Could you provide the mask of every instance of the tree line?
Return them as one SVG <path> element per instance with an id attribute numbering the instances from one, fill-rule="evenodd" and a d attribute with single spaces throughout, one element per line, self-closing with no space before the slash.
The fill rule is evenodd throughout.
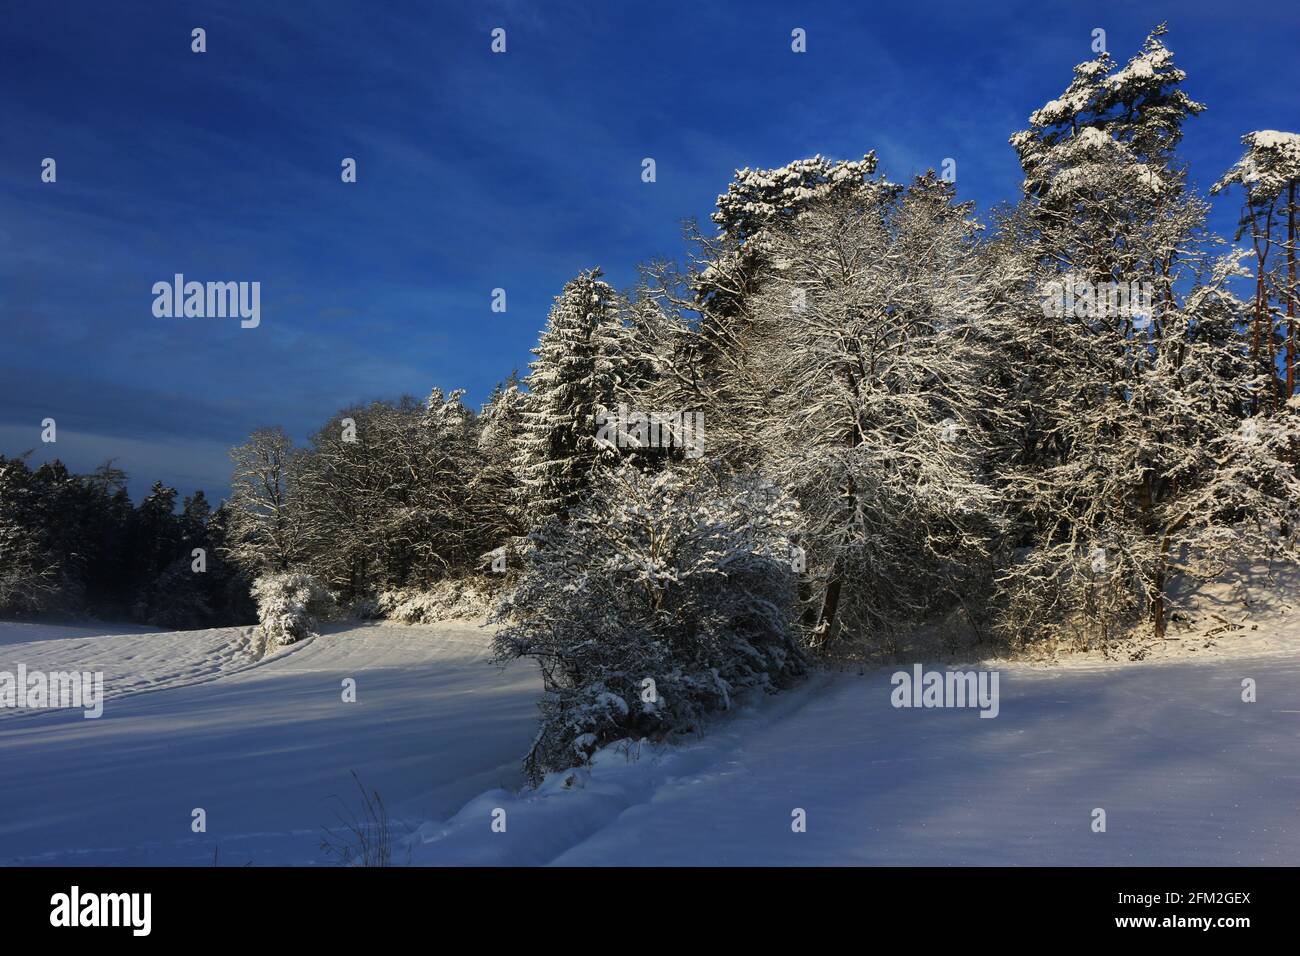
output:
<path id="1" fill-rule="evenodd" d="M 509 376 L 476 411 L 455 391 L 341 409 L 301 448 L 277 427 L 261 428 L 235 451 L 231 497 L 205 525 L 217 551 L 242 578 L 305 574 L 347 605 L 472 577 L 498 590 L 498 657 L 535 657 L 546 675 L 543 732 L 528 759 L 534 776 L 621 734 L 687 726 L 746 686 L 778 686 L 802 672 L 810 653 L 889 637 L 955 613 L 977 637 L 1020 645 L 1058 636 L 1103 643 L 1139 624 L 1162 637 L 1178 610 L 1177 585 L 1207 581 L 1251 562 L 1293 558 L 1300 497 L 1300 383 L 1296 382 L 1296 187 L 1300 177 L 1300 134 L 1249 132 L 1241 160 L 1210 189 L 1242 201 L 1237 246 L 1207 228 L 1208 200 L 1193 189 L 1178 150 L 1185 124 L 1206 108 L 1187 95 L 1161 25 L 1123 67 L 1104 52 L 1075 67 L 1069 86 L 1010 138 L 1024 173 L 1022 193 L 981 222 L 950 180 L 931 171 L 900 184 L 886 179 L 870 151 L 859 160 L 803 159 L 777 169 L 738 169 L 706 227 L 689 226 L 685 258 L 644 264 L 635 288 L 616 291 L 596 268 L 573 277 L 556 297 L 525 377 Z"/>
<path id="2" fill-rule="evenodd" d="M 133 621 L 171 629 L 189 629 L 255 621 L 255 614 L 249 594 L 251 579 L 225 557 L 228 511 L 223 505 L 213 510 L 202 489 L 178 502 L 177 491 L 157 481 L 138 506 L 133 504 L 126 490 L 127 474 L 109 462 L 87 475 L 76 475 L 57 459 L 32 469 L 24 456 L 0 457 L 0 613 L 23 616 L 94 617 L 114 621 Z"/>

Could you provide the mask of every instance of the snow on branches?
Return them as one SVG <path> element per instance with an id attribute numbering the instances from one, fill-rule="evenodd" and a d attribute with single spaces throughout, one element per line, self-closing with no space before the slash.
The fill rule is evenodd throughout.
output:
<path id="1" fill-rule="evenodd" d="M 793 503 L 775 487 L 753 478 L 720 479 L 707 470 L 646 473 L 624 464 L 596 476 L 598 491 L 564 521 L 553 520 L 531 534 L 517 585 L 497 610 L 496 656 L 501 662 L 528 656 L 540 664 L 545 683 L 541 731 L 524 764 L 531 778 L 581 762 L 597 747 L 624 737 L 657 737 L 694 728 L 705 713 L 729 707 L 734 694 L 746 688 L 777 688 L 804 669 L 791 617 L 795 584 L 792 537 L 799 519 Z"/>

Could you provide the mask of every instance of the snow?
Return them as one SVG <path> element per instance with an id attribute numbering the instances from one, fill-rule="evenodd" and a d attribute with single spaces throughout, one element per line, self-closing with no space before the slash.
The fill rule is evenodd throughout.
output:
<path id="1" fill-rule="evenodd" d="M 1210 664 L 1136 664 L 1045 668 L 1020 665 L 1002 669 L 1000 716 L 984 721 L 975 710 L 896 710 L 889 705 L 891 668 L 858 675 L 820 675 L 797 691 L 765 701 L 685 747 L 601 751 L 590 769 L 551 776 L 537 791 L 484 793 L 446 823 L 422 827 L 411 860 L 424 864 L 684 865 L 1295 865 L 1300 859 L 1300 654 L 1236 659 Z M 1258 680 L 1259 702 L 1241 702 L 1241 678 Z M 495 808 L 506 810 L 507 832 L 493 834 L 488 826 Z M 1107 833 L 1093 833 L 1093 808 L 1107 810 Z M 794 809 L 807 811 L 807 833 L 791 832 Z"/>
<path id="2" fill-rule="evenodd" d="M 1058 124 L 1083 111 L 1095 94 L 1095 89 L 1087 83 L 1080 85 L 1072 85 L 1072 89 L 1061 97 L 1050 101 L 1031 115 L 1030 122 L 1035 126 L 1046 127 Z"/>
<path id="3" fill-rule="evenodd" d="M 217 847 L 221 865 L 288 865 L 326 862 L 319 847 L 324 826 L 338 826 L 339 797 L 353 810 L 360 803 L 349 771 L 382 795 L 401 835 L 431 814 L 448 816 L 475 794 L 490 786 L 521 784 L 518 761 L 533 736 L 540 679 L 525 665 L 503 671 L 487 662 L 491 633 L 467 623 L 420 626 L 355 626 L 326 632 L 257 661 L 247 651 L 252 629 L 233 628 L 171 633 L 94 635 L 80 629 L 0 622 L 0 670 L 22 661 L 32 670 L 104 669 L 107 700 L 102 718 L 86 721 L 80 711 L 0 711 L 0 765 L 5 771 L 0 806 L 0 865 L 211 865 Z M 207 812 L 207 833 L 191 833 L 191 810 L 200 807 Z M 357 681 L 357 703 L 343 703 L 341 681 L 349 676 Z"/>
<path id="4" fill-rule="evenodd" d="M 1106 79 L 1106 84 L 1113 89 L 1122 89 L 1132 84 L 1150 80 L 1156 76 L 1157 69 L 1167 69 L 1172 59 L 1167 50 L 1162 48 L 1157 56 L 1146 54 L 1135 57 L 1128 65 Z"/>
<path id="5" fill-rule="evenodd" d="M 1269 598 L 1210 587 L 1173 640 L 1139 663 L 1075 657 L 1047 664 L 1000 661 L 971 666 L 926 662 L 927 669 L 994 667 L 1000 672 L 999 716 L 982 720 L 977 709 L 894 709 L 890 676 L 913 662 L 866 671 L 820 672 L 791 691 L 748 701 L 684 744 L 608 746 L 586 768 L 550 775 L 537 790 L 523 789 L 518 765 L 535 732 L 539 679 L 525 662 L 503 670 L 487 662 L 491 632 L 469 624 L 340 626 L 258 661 L 248 651 L 248 629 L 97 635 L 84 629 L 0 622 L 0 667 L 105 668 L 109 698 L 101 720 L 84 720 L 78 712 L 0 713 L 0 764 L 7 769 L 0 811 L 0 864 L 211 865 L 217 847 L 220 865 L 324 864 L 320 828 L 336 824 L 337 797 L 356 807 L 349 771 L 381 793 L 396 823 L 394 862 L 427 865 L 903 864 L 968 865 L 1294 865 L 1300 862 L 1300 616 L 1294 578 L 1281 578 Z M 341 702 L 340 681 L 356 678 L 358 703 Z M 207 833 L 189 831 L 194 807 L 207 810 Z M 1107 833 L 1091 832 L 1093 808 L 1106 809 Z M 1242 679 L 1256 680 L 1258 702 L 1242 702 Z M 796 808 L 807 812 L 807 832 L 790 828 Z M 496 810 L 504 810 L 505 832 L 491 829 Z"/>
<path id="6" fill-rule="evenodd" d="M 894 709 L 891 676 L 909 663 L 857 673 L 820 673 L 795 690 L 755 702 L 714 724 L 705 735 L 682 746 L 626 745 L 602 749 L 587 768 L 551 775 L 534 791 L 489 790 L 447 821 L 425 824 L 411 840 L 412 863 L 441 865 L 1295 865 L 1300 861 L 1300 576 L 1294 569 L 1242 568 L 1248 588 L 1217 580 L 1184 597 L 1167 641 L 1140 650 L 1142 664 L 1079 654 L 1040 664 L 1002 660 L 926 667 L 999 671 L 999 716 L 982 720 L 978 710 Z M 507 832 L 493 834 L 488 825 L 495 810 L 506 811 Z M 1107 811 L 1107 832 L 1090 829 L 1096 807 Z M 1256 681 L 1257 702 L 1242 701 L 1244 678 Z M 792 812 L 807 813 L 807 832 L 792 832 Z"/>
<path id="7" fill-rule="evenodd" d="M 1241 137 L 1248 150 L 1238 161 L 1210 190 L 1215 194 L 1236 181 L 1246 186 L 1250 193 L 1261 199 L 1278 196 L 1286 184 L 1300 175 L 1300 134 L 1270 130 L 1258 130 Z"/>
<path id="8" fill-rule="evenodd" d="M 1260 130 L 1249 134 L 1244 138 L 1256 148 L 1263 150 L 1291 150 L 1300 153 L 1300 134 L 1270 130 Z"/>
<path id="9" fill-rule="evenodd" d="M 249 652 L 252 628 L 232 628 L 166 633 L 147 627 L 112 625 L 114 633 L 104 634 L 104 627 L 5 622 L 0 620 L 0 669 L 11 669 L 19 659 L 33 670 L 53 671 L 74 669 L 105 672 L 105 688 L 110 699 L 138 692 L 207 681 L 253 664 Z M 5 720 L 33 714 L 0 708 L 0 728 Z"/>
<path id="10" fill-rule="evenodd" d="M 1112 148 L 1118 144 L 1111 136 L 1102 130 L 1092 127 L 1085 127 L 1078 132 L 1075 141 L 1079 149 L 1095 149 Z"/>

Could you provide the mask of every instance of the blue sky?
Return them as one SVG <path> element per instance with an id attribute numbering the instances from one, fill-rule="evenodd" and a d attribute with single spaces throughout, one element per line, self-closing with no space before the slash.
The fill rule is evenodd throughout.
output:
<path id="1" fill-rule="evenodd" d="M 260 425 L 279 424 L 303 440 L 337 408 L 362 400 L 462 386 L 476 404 L 514 367 L 523 371 L 554 294 L 577 271 L 599 264 L 619 287 L 632 284 L 638 261 L 682 254 L 681 220 L 706 217 L 737 166 L 774 166 L 815 153 L 851 159 L 875 148 L 889 177 L 899 180 L 954 157 L 959 193 L 985 208 L 1016 196 L 1020 175 L 1006 138 L 1068 83 L 1072 65 L 1089 57 L 1092 28 L 1105 28 L 1110 52 L 1123 63 L 1162 19 L 1192 95 L 1210 108 L 1189 126 L 1182 154 L 1202 190 L 1240 155 L 1240 135 L 1257 128 L 1300 129 L 1293 65 L 1300 5 L 1278 2 L 1236 7 L 1215 3 L 975 3 L 559 2 L 92 3 L 46 1 L 9 7 L 0 31 L 0 405 L 0 453 L 62 458 L 79 470 L 116 456 L 137 498 L 154 479 L 223 496 L 230 472 L 225 450 Z M 260 281 L 262 325 L 243 330 L 237 320 L 154 318 L 152 285 L 182 272 L 188 279 Z M 1215 200 L 1214 225 L 1231 231 L 1236 197 Z M 58 444 L 40 444 L 40 421 L 57 419 Z M 342 157 L 357 158 L 358 183 L 340 182 Z M 57 159 L 58 183 L 40 182 L 42 158 Z M 489 32 L 507 29 L 507 53 L 492 55 Z M 208 52 L 191 53 L 190 30 L 206 28 Z M 792 28 L 807 30 L 808 53 L 790 52 Z M 494 287 L 507 289 L 508 312 L 489 311 Z M 640 181 L 642 158 L 656 159 L 657 183 Z"/>

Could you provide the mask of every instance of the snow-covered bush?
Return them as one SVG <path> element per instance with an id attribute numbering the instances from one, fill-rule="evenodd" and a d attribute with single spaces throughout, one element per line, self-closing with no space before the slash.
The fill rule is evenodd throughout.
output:
<path id="1" fill-rule="evenodd" d="M 345 616 L 360 621 L 370 621 L 380 619 L 384 616 L 380 609 L 378 597 L 361 596 L 350 602 L 346 607 Z"/>
<path id="2" fill-rule="evenodd" d="M 264 575 L 256 579 L 252 587 L 253 596 L 256 603 L 261 635 L 268 648 L 288 645 L 313 635 L 320 622 L 332 612 L 334 602 L 328 590 L 315 578 L 300 571 Z"/>
<path id="3" fill-rule="evenodd" d="M 705 470 L 690 476 L 677 470 L 650 474 L 625 466 L 600 476 L 599 490 L 566 521 L 546 524 L 530 536 L 517 586 L 498 604 L 493 620 L 502 625 L 494 643 L 498 662 L 529 656 L 539 661 L 545 682 L 540 731 L 523 764 L 533 782 L 545 773 L 582 763 L 596 748 L 618 739 L 662 736 L 695 728 L 702 714 L 730 707 L 734 693 L 746 688 L 776 689 L 804 671 L 804 660 L 792 619 L 796 586 L 790 537 L 798 517 L 792 502 L 774 487 L 755 479 L 721 482 Z"/>
<path id="4" fill-rule="evenodd" d="M 376 616 L 409 624 L 432 623 L 445 620 L 462 619 L 482 619 L 487 616 L 497 595 L 495 589 L 483 582 L 466 578 L 441 580 L 428 589 L 401 589 L 381 592 L 376 601 Z"/>

